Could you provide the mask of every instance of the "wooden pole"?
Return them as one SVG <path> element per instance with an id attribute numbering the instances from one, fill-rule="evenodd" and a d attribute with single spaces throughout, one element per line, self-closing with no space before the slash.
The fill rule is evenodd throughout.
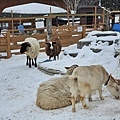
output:
<path id="1" fill-rule="evenodd" d="M 13 29 L 14 31 L 14 27 L 13 23 L 14 25 L 13 20 L 13 11 L 11 9 L 11 13 L 12 25 L 12 34 L 14 37 L 14 32 Z"/>
<path id="2" fill-rule="evenodd" d="M 105 21 L 105 10 L 103 8 L 103 13 L 102 17 L 103 16 L 102 22 L 104 25 Z"/>
<path id="3" fill-rule="evenodd" d="M 11 32 L 7 31 L 6 39 L 7 45 L 7 58 L 10 58 L 11 57 L 11 53 L 10 40 L 10 33 Z"/>
<path id="4" fill-rule="evenodd" d="M 50 13 L 49 18 L 46 18 L 46 22 L 47 34 L 47 38 L 46 42 L 48 42 L 52 36 L 52 18 L 50 17 L 51 13 L 51 6 L 50 8 Z"/>
<path id="5" fill-rule="evenodd" d="M 69 20 L 69 10 L 67 6 L 67 11 L 68 17 L 67 15 L 68 21 L 68 27 L 70 25 Z"/>
<path id="6" fill-rule="evenodd" d="M 52 12 L 51 6 L 50 9 L 50 16 Z"/>
<path id="7" fill-rule="evenodd" d="M 97 18 L 96 13 L 97 15 L 97 7 L 95 7 L 95 19 L 94 23 L 95 23 L 94 29 L 96 30 Z"/>
<path id="8" fill-rule="evenodd" d="M 86 26 L 84 24 L 82 27 L 82 38 L 85 38 L 86 34 Z"/>
<path id="9" fill-rule="evenodd" d="M 19 24 L 21 24 L 21 16 L 20 14 Z"/>

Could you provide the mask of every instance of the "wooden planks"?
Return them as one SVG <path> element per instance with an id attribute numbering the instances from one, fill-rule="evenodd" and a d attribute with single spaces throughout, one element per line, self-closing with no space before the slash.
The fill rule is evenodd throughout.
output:
<path id="1" fill-rule="evenodd" d="M 6 52 L 7 54 L 7 58 L 10 58 L 11 56 L 11 54 L 20 54 L 19 50 L 20 48 L 21 43 L 24 42 L 25 38 L 29 37 L 33 37 L 37 39 L 38 39 L 38 40 L 40 44 L 40 52 L 44 52 L 45 50 L 45 40 L 47 37 L 47 32 L 45 32 L 41 34 L 38 33 L 33 35 L 19 35 L 11 36 L 10 32 L 12 31 L 7 31 L 7 33 L 2 37 L 0 37 L 0 53 L 2 52 Z M 75 44 L 86 35 L 86 30 L 87 30 L 85 25 L 81 27 L 83 27 L 83 31 L 80 32 L 78 31 L 77 30 L 78 27 L 82 25 L 77 25 L 75 26 L 66 26 L 52 27 L 52 35 L 53 39 L 57 37 L 59 37 L 60 41 L 61 41 L 62 47 L 66 47 L 70 45 Z"/>

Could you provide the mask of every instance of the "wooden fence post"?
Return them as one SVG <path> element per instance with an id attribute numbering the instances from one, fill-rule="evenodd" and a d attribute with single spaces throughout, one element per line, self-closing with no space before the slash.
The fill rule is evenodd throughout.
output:
<path id="1" fill-rule="evenodd" d="M 83 39 L 86 35 L 86 26 L 84 24 L 82 27 L 82 37 Z"/>
<path id="2" fill-rule="evenodd" d="M 96 30 L 97 18 L 97 14 L 96 16 L 97 12 L 97 7 L 95 7 L 95 14 L 94 27 L 95 31 Z"/>
<path id="3" fill-rule="evenodd" d="M 8 30 L 6 36 L 7 48 L 7 58 L 10 58 L 11 57 L 11 53 L 10 40 L 10 32 Z"/>

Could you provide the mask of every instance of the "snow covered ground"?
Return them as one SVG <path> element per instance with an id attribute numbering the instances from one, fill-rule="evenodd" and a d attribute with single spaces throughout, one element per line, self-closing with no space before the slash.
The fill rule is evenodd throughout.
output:
<path id="1" fill-rule="evenodd" d="M 22 55 L 14 55 L 9 59 L 1 59 L 0 62 L 0 86 L 1 90 L 0 95 L 0 120 L 63 120 L 99 120 L 120 120 L 120 100 L 117 100 L 113 97 L 112 97 L 104 85 L 103 88 L 103 95 L 105 98 L 105 100 L 99 100 L 98 92 L 91 97 L 93 97 L 93 101 L 88 103 L 90 107 L 91 108 L 87 110 L 82 107 L 81 103 L 77 103 L 76 107 L 78 112 L 72 113 L 72 106 L 70 106 L 63 108 L 52 110 L 41 110 L 43 109 L 37 107 L 35 103 L 36 101 L 36 97 L 37 89 L 39 86 L 39 84 L 50 79 L 61 75 L 57 75 L 51 76 L 44 73 L 43 73 L 36 68 L 34 67 L 30 68 L 26 66 L 25 65 L 26 56 L 24 54 Z M 77 49 L 77 44 L 72 45 L 66 48 L 63 48 L 67 53 L 72 52 L 76 52 L 78 53 L 77 57 L 71 57 L 68 55 L 65 56 L 63 52 L 61 52 L 59 60 L 49 62 L 45 62 L 41 64 L 41 62 L 47 59 L 49 59 L 48 58 L 44 52 L 39 54 L 38 59 L 39 64 L 43 65 L 41 66 L 57 69 L 66 72 L 65 68 L 63 67 L 68 66 L 75 64 L 82 65 L 86 65 L 99 64 L 104 66 L 108 72 L 112 74 L 115 78 L 119 78 L 120 76 L 120 67 L 118 63 L 118 57 L 114 59 L 114 50 L 116 47 L 114 43 L 112 45 L 108 46 L 108 42 L 101 43 L 103 42 L 96 43 L 95 41 L 99 39 L 106 40 L 110 39 L 114 41 L 116 39 L 120 38 L 120 34 L 119 32 L 117 36 L 96 37 L 91 35 L 96 33 L 96 31 L 95 31 L 91 33 L 85 38 L 82 40 L 90 40 L 94 41 L 88 46 L 85 46 L 81 49 Z M 102 51 L 98 53 L 95 53 L 90 50 L 91 47 L 97 47 L 102 48 Z"/>

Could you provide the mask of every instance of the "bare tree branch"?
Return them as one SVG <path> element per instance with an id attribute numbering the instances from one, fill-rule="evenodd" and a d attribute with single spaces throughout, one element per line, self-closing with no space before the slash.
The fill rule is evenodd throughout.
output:
<path id="1" fill-rule="evenodd" d="M 81 1 L 84 1 L 82 0 L 63 0 L 64 4 L 65 3 L 69 10 L 73 10 L 76 11 L 78 6 Z"/>
<path id="2" fill-rule="evenodd" d="M 69 10 L 72 10 L 77 11 L 78 5 L 79 7 L 83 5 L 89 6 L 87 5 L 92 6 L 97 2 L 99 2 L 99 0 L 63 0 L 64 4 L 65 3 Z"/>
<path id="3" fill-rule="evenodd" d="M 90 0 L 89 3 L 89 5 L 93 5 L 98 1 L 100 0 Z"/>

